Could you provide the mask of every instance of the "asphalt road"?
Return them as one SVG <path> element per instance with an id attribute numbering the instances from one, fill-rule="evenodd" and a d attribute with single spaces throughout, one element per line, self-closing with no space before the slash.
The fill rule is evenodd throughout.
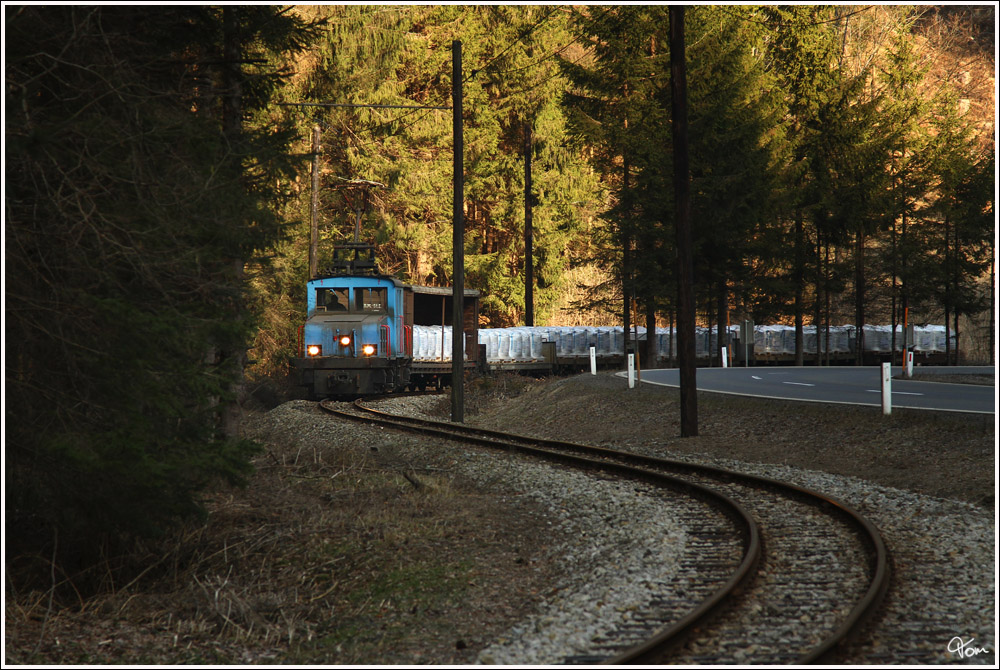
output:
<path id="1" fill-rule="evenodd" d="M 881 406 L 881 368 L 873 366 L 857 367 L 764 367 L 698 368 L 696 375 L 697 387 L 701 391 L 798 401 Z M 894 367 L 891 374 L 892 408 L 902 408 L 996 414 L 995 386 L 917 381 L 901 379 L 902 369 Z M 669 386 L 679 386 L 679 371 L 675 369 L 641 371 L 641 382 Z M 921 367 L 914 370 L 914 374 L 955 373 L 960 371 L 966 373 L 993 374 L 996 370 L 991 367 L 935 368 Z"/>

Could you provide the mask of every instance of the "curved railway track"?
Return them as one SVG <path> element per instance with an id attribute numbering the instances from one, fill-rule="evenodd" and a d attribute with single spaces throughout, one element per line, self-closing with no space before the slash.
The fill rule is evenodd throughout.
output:
<path id="1" fill-rule="evenodd" d="M 595 642 L 594 655 L 566 657 L 565 663 L 804 663 L 829 662 L 843 642 L 860 630 L 883 598 L 889 583 L 889 554 L 877 528 L 849 506 L 819 492 L 780 481 L 719 468 L 645 456 L 599 447 L 533 438 L 455 424 L 387 414 L 357 403 L 339 408 L 326 401 L 319 405 L 326 411 L 346 419 L 367 422 L 437 437 L 523 453 L 577 467 L 648 481 L 699 501 L 698 509 L 688 502 L 681 505 L 683 521 L 692 528 L 689 557 L 682 565 L 676 581 L 684 585 L 683 594 L 657 594 L 629 626 Z"/>

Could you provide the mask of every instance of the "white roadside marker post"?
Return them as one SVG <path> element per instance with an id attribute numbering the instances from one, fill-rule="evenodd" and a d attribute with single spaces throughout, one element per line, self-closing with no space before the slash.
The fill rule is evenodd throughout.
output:
<path id="1" fill-rule="evenodd" d="M 628 380 L 629 388 L 631 389 L 635 387 L 635 372 L 634 359 L 635 355 L 631 352 L 628 356 Z"/>
<path id="2" fill-rule="evenodd" d="M 882 363 L 881 370 L 881 386 L 882 408 L 884 415 L 891 415 L 891 363 Z"/>
<path id="3" fill-rule="evenodd" d="M 590 366 L 592 375 L 597 375 L 596 360 L 596 349 L 593 345 L 589 348 L 590 356 Z"/>
<path id="4" fill-rule="evenodd" d="M 720 356 L 723 368 L 728 368 L 728 348 L 723 346 L 720 350 Z"/>

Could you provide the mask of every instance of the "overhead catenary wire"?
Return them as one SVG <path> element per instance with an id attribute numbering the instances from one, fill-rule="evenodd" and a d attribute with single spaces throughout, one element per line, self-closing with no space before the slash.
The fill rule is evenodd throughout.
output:
<path id="1" fill-rule="evenodd" d="M 465 84 L 478 74 L 486 70 L 504 54 L 522 41 L 550 18 L 560 7 L 556 6 L 537 21 L 529 26 L 515 39 L 483 65 L 471 71 L 469 75 L 462 79 Z M 574 43 L 581 39 L 581 35 L 555 50 L 547 56 L 528 65 L 495 73 L 500 75 L 537 66 L 545 62 L 559 54 Z M 373 132 L 382 127 L 398 122 L 412 113 L 412 111 L 399 116 L 395 119 L 356 131 L 358 133 Z M 510 94 L 501 99 L 506 99 L 518 93 L 524 93 L 534 89 L 555 77 L 559 73 L 555 73 L 544 80 L 525 89 Z M 427 116 L 425 113 L 397 130 L 394 134 L 403 131 L 412 126 Z M 610 12 L 613 7 L 605 7 L 599 18 L 601 18 Z M 583 55 L 573 61 L 574 64 L 586 56 L 592 49 L 588 49 Z M 377 139 L 373 139 L 372 141 L 359 146 L 376 143 Z"/>
<path id="2" fill-rule="evenodd" d="M 835 16 L 834 18 L 815 21 L 793 21 L 789 22 L 779 21 L 770 21 L 757 19 L 744 15 L 729 11 L 722 6 L 714 6 L 714 8 L 739 20 L 759 24 L 770 28 L 783 27 L 809 27 L 831 23 L 840 21 L 870 10 L 873 6 L 866 6 L 846 14 Z"/>
<path id="3" fill-rule="evenodd" d="M 312 106 L 344 107 L 393 108 L 406 109 L 407 111 L 395 117 L 351 132 L 357 137 L 362 134 L 373 134 L 383 128 L 390 127 L 415 114 L 422 109 L 424 112 L 393 131 L 389 136 L 395 136 L 407 130 L 427 117 L 431 111 L 451 109 L 446 106 L 366 105 L 336 104 L 332 103 L 324 105 L 316 104 Z M 462 83 L 465 84 L 477 75 L 490 69 L 492 65 L 546 22 L 554 13 L 563 7 L 553 6 L 546 14 L 522 30 L 519 35 L 482 65 L 472 70 L 469 75 L 463 78 Z M 555 50 L 548 55 L 534 62 L 522 67 L 497 72 L 493 74 L 501 75 L 538 66 L 557 56 L 570 46 L 580 40 L 584 35 L 580 35 Z M 501 100 L 532 91 L 561 74 L 557 72 L 526 88 L 504 95 Z M 379 137 L 372 137 L 371 141 L 355 143 L 357 149 L 377 144 L 384 145 Z M 594 50 L 591 46 L 580 56 L 570 62 L 575 64 L 584 58 Z M 601 19 L 616 7 L 607 5 L 596 19 Z"/>
<path id="4" fill-rule="evenodd" d="M 363 107 L 379 109 L 404 109 L 409 110 L 392 119 L 375 124 L 366 128 L 358 129 L 355 134 L 373 133 L 397 123 L 423 109 L 424 113 L 394 131 L 392 136 L 406 130 L 425 118 L 430 111 L 451 109 L 447 106 L 393 105 L 358 105 L 343 103 L 278 103 L 289 105 L 336 107 Z M 547 21 L 561 6 L 553 6 L 546 14 L 528 26 L 514 39 L 482 65 L 474 69 L 464 78 L 462 84 L 466 83 L 482 72 L 487 71 L 493 64 Z M 870 5 L 834 18 L 810 22 L 778 22 L 762 20 L 729 11 L 720 5 L 717 9 L 739 20 L 756 23 L 770 27 L 787 26 L 812 26 L 839 21 L 870 10 Z M 584 36 L 580 35 L 543 58 L 523 66 L 493 73 L 499 75 L 516 72 L 543 64 L 580 40 Z M 528 92 L 558 76 L 558 72 L 529 87 L 507 94 L 503 99 Z M 615 6 L 606 6 L 599 18 L 604 18 Z M 371 141 L 357 146 L 379 143 L 374 137 Z M 587 53 L 571 62 L 575 64 L 585 57 Z"/>
<path id="5" fill-rule="evenodd" d="M 529 26 L 515 39 L 483 65 L 475 69 L 471 70 L 469 75 L 462 79 L 462 83 L 464 84 L 481 72 L 487 70 L 494 62 L 527 37 L 536 29 L 550 18 L 555 11 L 559 10 L 560 6 L 556 5 L 547 13 L 537 21 Z"/>
<path id="6" fill-rule="evenodd" d="M 464 77 L 462 83 L 465 84 L 478 74 L 488 70 L 493 63 L 532 33 L 549 19 L 556 11 L 560 10 L 561 6 L 553 6 L 545 15 L 527 27 L 513 40 L 481 66 L 472 70 L 468 76 Z M 396 130 L 391 135 L 395 135 L 411 127 L 423 119 L 434 109 L 451 109 L 447 107 L 415 107 L 393 119 L 375 124 L 366 128 L 357 129 L 353 134 L 373 133 L 384 127 L 390 126 L 401 121 L 421 109 L 426 109 L 427 111 Z M 579 40 L 583 36 L 578 36 L 547 56 L 533 63 L 511 71 L 525 69 L 539 65 L 554 57 Z M 554 78 L 559 73 L 555 73 L 543 81 L 519 92 L 528 92 Z M 373 138 L 370 142 L 360 143 L 359 147 L 379 143 L 378 138 Z M 609 6 L 604 8 L 601 14 L 598 18 L 602 18 L 610 12 L 613 6 Z M 586 53 L 571 62 L 575 63 L 585 57 Z M 505 74 L 510 71 L 502 71 L 496 74 Z"/>
<path id="7" fill-rule="evenodd" d="M 504 75 L 528 69 L 539 65 L 560 54 L 572 45 L 580 41 L 585 35 L 581 33 L 568 42 L 547 55 L 526 65 L 493 73 L 496 75 Z M 615 6 L 607 6 L 603 11 L 595 20 L 603 19 Z M 582 57 L 572 62 L 575 63 L 582 59 Z"/>
<path id="8" fill-rule="evenodd" d="M 308 106 L 319 107 L 331 107 L 383 109 L 417 109 L 440 110 L 447 110 L 452 108 L 448 106 L 401 105 L 387 104 L 336 103 L 306 102 L 293 102 L 289 103 L 275 103 L 279 106 L 295 106 L 304 107 Z"/>
<path id="9" fill-rule="evenodd" d="M 528 36 L 548 19 L 560 7 L 554 6 L 548 13 L 522 31 L 520 35 L 483 65 L 471 71 L 469 75 L 463 78 L 462 83 L 466 83 L 478 74 L 486 70 L 503 55 Z M 391 120 L 379 123 L 369 127 L 357 130 L 354 134 L 373 133 L 379 129 L 399 122 L 403 119 L 413 114 L 420 109 L 426 109 L 425 113 L 419 116 L 396 130 L 391 134 L 395 135 L 411 127 L 426 117 L 432 111 L 439 109 L 450 109 L 450 107 L 423 107 L 415 106 L 409 111 L 402 114 Z M 358 144 L 359 147 L 378 143 L 378 139 L 373 137 L 372 141 Z"/>

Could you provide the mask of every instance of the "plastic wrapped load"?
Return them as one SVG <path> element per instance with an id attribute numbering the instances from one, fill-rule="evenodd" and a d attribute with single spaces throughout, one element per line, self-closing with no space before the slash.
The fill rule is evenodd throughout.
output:
<path id="1" fill-rule="evenodd" d="M 823 330 L 819 328 L 819 334 L 815 326 L 808 327 L 803 327 L 803 348 L 804 352 L 814 354 L 817 350 L 817 344 L 824 336 Z M 786 348 L 790 347 L 793 354 L 795 350 L 795 334 L 794 329 L 786 334 L 784 344 Z"/>
<path id="2" fill-rule="evenodd" d="M 657 352 L 660 357 L 676 356 L 677 347 L 676 334 L 670 329 L 657 329 L 656 337 L 657 341 Z"/>
<path id="3" fill-rule="evenodd" d="M 442 349 L 442 328 L 439 326 L 413 326 L 413 351 L 414 359 L 419 360 L 440 360 Z"/>
<path id="4" fill-rule="evenodd" d="M 930 325 L 926 326 L 918 326 L 914 328 L 914 343 L 913 350 L 920 352 L 942 352 L 946 350 L 946 333 L 944 325 Z"/>
<path id="5" fill-rule="evenodd" d="M 754 327 L 754 350 L 756 354 L 780 354 L 784 353 L 783 333 L 786 327 L 782 326 L 763 325 Z"/>
<path id="6" fill-rule="evenodd" d="M 620 356 L 624 354 L 625 333 L 621 326 L 553 326 L 478 329 L 479 343 L 485 345 L 487 362 L 528 362 L 542 360 L 542 342 L 555 343 L 556 355 L 561 358 L 589 356 L 590 347 L 594 347 L 598 356 Z M 826 327 L 803 326 L 803 342 L 805 354 L 815 354 L 819 344 L 824 352 L 847 354 L 853 350 L 855 328 L 851 326 L 831 326 L 828 332 Z M 438 361 L 451 359 L 451 328 L 438 326 L 413 326 L 413 350 L 415 360 Z M 795 332 L 793 326 L 760 325 L 754 327 L 754 350 L 756 354 L 790 355 L 795 353 Z M 920 352 L 940 352 L 945 350 L 944 326 L 915 327 L 913 350 Z M 892 345 L 892 330 L 890 326 L 865 326 L 865 345 L 867 351 L 888 352 Z M 720 347 L 716 329 L 697 327 L 695 331 L 695 349 L 697 357 L 707 357 L 710 351 L 717 356 Z M 659 357 L 677 356 L 677 332 L 668 328 L 657 328 L 654 334 Z M 635 338 L 644 343 L 648 335 L 644 327 L 630 329 L 629 340 Z M 898 326 L 896 336 L 896 350 L 902 349 L 902 327 Z M 730 326 L 730 338 L 739 338 L 739 326 Z"/>
<path id="7" fill-rule="evenodd" d="M 620 326 L 603 326 L 595 328 L 595 344 L 598 355 L 621 355 L 624 351 L 624 329 Z"/>
<path id="8" fill-rule="evenodd" d="M 849 353 L 851 350 L 851 332 L 849 328 L 845 327 L 832 327 L 831 325 L 829 339 L 829 352 L 834 353 Z"/>
<path id="9" fill-rule="evenodd" d="M 499 348 L 499 333 L 494 330 L 479 330 L 479 343 L 485 346 L 487 360 L 497 360 Z"/>
<path id="10" fill-rule="evenodd" d="M 415 326 L 413 328 L 413 359 L 419 361 L 450 361 L 452 357 L 452 331 L 450 327 L 434 326 Z"/>
<path id="11" fill-rule="evenodd" d="M 891 326 L 876 326 L 866 325 L 863 330 L 864 334 L 864 340 L 863 344 L 866 351 L 883 352 L 889 352 L 892 347 L 892 330 Z"/>

